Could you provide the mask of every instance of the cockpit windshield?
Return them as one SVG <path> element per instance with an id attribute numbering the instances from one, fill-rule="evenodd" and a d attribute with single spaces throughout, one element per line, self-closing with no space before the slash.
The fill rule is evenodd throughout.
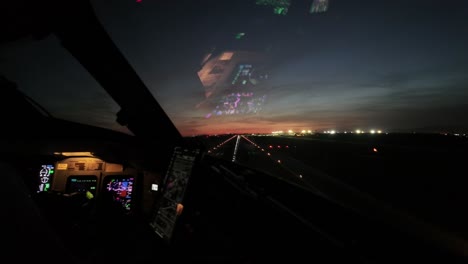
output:
<path id="1" fill-rule="evenodd" d="M 359 2 L 331 0 L 295 1 L 288 0 L 274 1 L 257 0 L 243 1 L 141 1 L 93 2 L 95 11 L 108 32 L 183 135 L 238 133 L 270 133 L 274 131 L 366 131 L 443 132 L 448 131 L 461 132 L 468 124 L 463 116 L 467 109 L 466 100 L 468 96 L 466 72 L 468 68 L 466 47 L 468 43 L 466 22 L 467 4 L 463 1 L 452 1 L 442 4 L 438 1 L 363 1 Z M 57 117 L 122 131 L 127 130 L 115 122 L 115 115 L 119 108 L 99 85 L 67 51 L 62 48 L 56 38 L 51 36 L 41 41 L 35 42 L 23 41 L 22 45 L 2 47 L 0 68 L 7 76 L 19 83 L 19 87 Z"/>

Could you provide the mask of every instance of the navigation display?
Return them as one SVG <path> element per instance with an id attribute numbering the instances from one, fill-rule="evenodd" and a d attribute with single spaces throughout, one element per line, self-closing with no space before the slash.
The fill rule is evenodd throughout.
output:
<path id="1" fill-rule="evenodd" d="M 104 181 L 104 191 L 112 193 L 112 199 L 117 202 L 121 203 L 125 210 L 130 211 L 132 206 L 132 194 L 134 186 L 134 176 L 107 176 Z"/>
<path id="2" fill-rule="evenodd" d="M 82 192 L 84 193 L 88 191 L 94 195 L 96 194 L 97 182 L 97 176 L 90 175 L 86 175 L 84 176 L 70 176 L 67 178 L 66 191 L 67 193 Z"/>
<path id="3" fill-rule="evenodd" d="M 182 147 L 176 147 L 167 173 L 163 191 L 163 196 L 160 201 L 152 222 L 150 224 L 158 235 L 166 240 L 170 240 L 174 229 L 177 217 L 177 206 L 182 203 L 186 188 L 188 184 L 196 158 L 200 152 L 198 149 L 194 150 L 181 148 Z"/>

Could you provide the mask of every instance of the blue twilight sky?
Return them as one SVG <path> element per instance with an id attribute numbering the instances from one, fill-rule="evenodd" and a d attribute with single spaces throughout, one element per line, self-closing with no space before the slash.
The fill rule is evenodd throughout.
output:
<path id="1" fill-rule="evenodd" d="M 433 1 L 330 0 L 327 13 L 308 14 L 312 1 L 292 1 L 287 16 L 274 15 L 270 7 L 256 6 L 254 0 L 224 1 L 168 1 L 144 0 L 140 3 L 130 0 L 96 0 L 92 3 L 99 18 L 112 38 L 183 135 L 243 132 L 267 132 L 290 129 L 335 130 L 367 129 L 427 131 L 463 130 L 468 128 L 468 66 L 468 3 L 461 0 Z M 0 72 L 58 117 L 126 132 L 126 129 L 115 122 L 115 115 L 119 107 L 68 52 L 62 48 L 54 35 L 39 41 L 25 39 L 0 46 Z M 212 51 L 212 56 L 228 51 L 238 54 L 244 51 L 254 52 L 265 59 L 259 63 L 242 57 L 241 63 L 250 63 L 268 73 L 268 79 L 259 86 L 249 88 L 257 95 L 266 95 L 266 100 L 256 113 L 224 115 L 207 118 L 223 97 L 227 84 L 218 82 L 217 94 L 209 98 L 205 98 L 205 89 L 197 76 L 203 56 Z M 244 32 L 245 36 L 240 41 L 235 38 L 237 32 Z"/>

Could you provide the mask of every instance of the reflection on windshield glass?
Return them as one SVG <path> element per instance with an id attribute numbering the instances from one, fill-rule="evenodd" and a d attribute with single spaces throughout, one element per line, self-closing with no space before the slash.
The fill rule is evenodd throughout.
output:
<path id="1" fill-rule="evenodd" d="M 97 7 L 105 26 L 128 55 L 149 88 L 184 135 L 235 133 L 270 133 L 274 131 L 368 131 L 372 130 L 433 132 L 463 130 L 467 125 L 460 114 L 468 110 L 464 102 L 467 96 L 465 71 L 468 67 L 466 48 L 466 27 L 458 26 L 464 21 L 463 2 L 456 2 L 444 7 L 447 12 L 440 14 L 440 7 L 429 1 L 366 1 L 358 5 L 344 1 L 240 1 L 229 5 L 210 3 L 211 10 L 204 10 L 203 5 L 189 6 L 145 4 L 130 8 L 126 14 L 118 13 L 131 19 L 135 33 L 123 32 L 128 23 L 108 19 L 115 11 Z M 181 32 L 169 31 L 173 27 L 188 29 Z M 287 8 L 281 15 L 273 11 L 277 8 Z M 150 14 L 157 14 L 160 18 L 149 18 Z"/>
<path id="2" fill-rule="evenodd" d="M 267 81 L 268 75 L 264 68 L 264 58 L 257 53 L 241 52 L 223 52 L 222 54 L 207 61 L 203 67 L 198 73 L 198 75 L 205 88 L 205 95 L 206 99 L 196 106 L 207 108 L 206 118 L 217 117 L 228 115 L 249 114 L 259 114 L 266 100 L 268 89 Z M 242 61 L 248 61 L 255 64 L 243 64 Z"/>

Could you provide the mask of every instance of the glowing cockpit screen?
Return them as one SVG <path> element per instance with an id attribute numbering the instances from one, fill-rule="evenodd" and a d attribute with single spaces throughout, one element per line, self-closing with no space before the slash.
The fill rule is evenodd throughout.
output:
<path id="1" fill-rule="evenodd" d="M 111 193 L 113 200 L 117 202 L 121 203 L 125 210 L 130 211 L 132 203 L 132 195 L 134 182 L 134 178 L 130 176 L 109 176 L 105 178 L 104 187 L 104 191 Z"/>
<path id="2" fill-rule="evenodd" d="M 86 175 L 82 175 L 84 176 L 69 176 L 67 179 L 66 192 L 69 193 L 80 192 L 84 193 L 88 192 L 88 191 L 94 195 L 96 194 L 97 182 L 97 177 L 93 175 L 92 176 Z"/>
<path id="3" fill-rule="evenodd" d="M 39 184 L 37 192 L 44 192 L 49 191 L 51 185 L 52 179 L 54 172 L 54 166 L 52 165 L 42 165 L 40 170 L 39 173 Z"/>

